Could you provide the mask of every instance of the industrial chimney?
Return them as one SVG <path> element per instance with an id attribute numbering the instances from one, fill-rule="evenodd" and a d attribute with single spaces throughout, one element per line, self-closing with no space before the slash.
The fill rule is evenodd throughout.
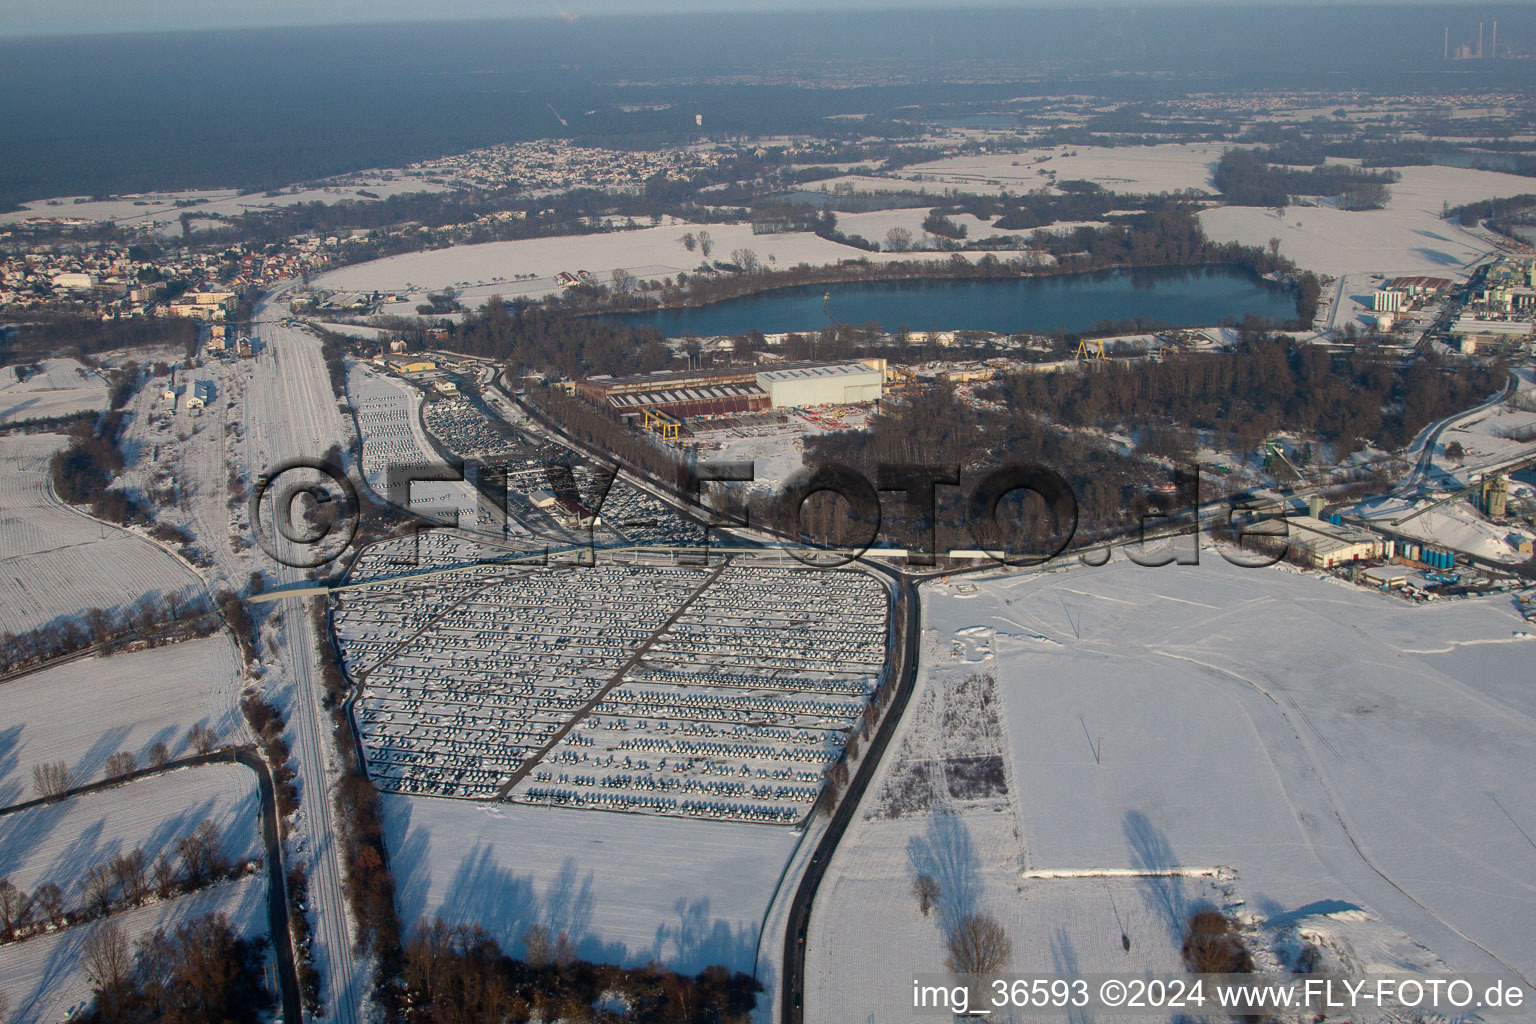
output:
<path id="1" fill-rule="evenodd" d="M 1482 59 L 1484 55 L 1483 47 L 1484 27 L 1484 22 L 1479 22 L 1479 41 L 1477 51 L 1477 58 Z"/>
<path id="2" fill-rule="evenodd" d="M 1497 22 L 1495 19 L 1492 24 L 1492 30 L 1490 50 L 1489 55 L 1490 59 L 1497 59 Z"/>

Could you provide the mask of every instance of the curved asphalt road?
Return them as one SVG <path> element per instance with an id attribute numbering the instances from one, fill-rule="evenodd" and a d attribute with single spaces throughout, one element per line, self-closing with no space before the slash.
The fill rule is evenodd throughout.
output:
<path id="1" fill-rule="evenodd" d="M 780 1024 L 801 1024 L 803 1017 L 805 944 L 813 901 L 836 848 L 853 817 L 914 691 L 921 631 L 917 581 L 897 570 L 871 563 L 874 567 L 895 577 L 899 588 L 900 603 L 904 606 L 904 640 L 901 669 L 891 703 L 881 720 L 857 771 L 851 779 L 809 861 L 793 896 L 786 922 Z"/>

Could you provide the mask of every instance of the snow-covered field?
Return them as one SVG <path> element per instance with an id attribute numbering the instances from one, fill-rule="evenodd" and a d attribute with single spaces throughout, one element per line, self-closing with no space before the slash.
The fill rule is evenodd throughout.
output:
<path id="1" fill-rule="evenodd" d="M 214 189 L 132 194 L 98 200 L 87 197 L 66 197 L 26 202 L 21 209 L 0 214 L 0 224 L 20 223 L 37 218 L 83 218 L 95 221 L 110 221 L 128 225 L 163 225 L 164 233 L 180 235 L 180 217 L 184 213 L 202 217 L 232 217 L 254 210 L 273 209 L 303 203 L 371 202 L 395 194 L 444 191 L 448 187 L 419 178 L 366 172 L 345 175 L 310 185 L 286 188 L 273 197 L 261 192 L 244 193 L 231 189 Z M 364 190 L 373 196 L 359 195 Z"/>
<path id="2" fill-rule="evenodd" d="M 968 155 L 911 165 L 896 171 L 887 180 L 887 190 L 895 186 L 890 179 L 903 188 L 912 188 L 916 182 L 929 191 L 942 192 L 946 187 L 974 193 L 1023 192 L 1049 185 L 1051 172 L 1058 181 L 1084 180 L 1098 183 L 1108 191 L 1129 194 L 1172 192 L 1188 189 L 1204 192 L 1215 192 L 1209 177 L 1225 146 L 1218 144 L 1172 144 L 1156 146 L 1096 147 L 1058 147 L 1012 153 Z M 841 178 L 826 182 L 829 189 Z"/>
<path id="3" fill-rule="evenodd" d="M 0 979 L 11 1002 L 7 1024 L 52 1024 L 84 1009 L 91 1000 L 91 985 L 85 971 L 83 946 L 89 933 L 89 927 L 75 927 L 0 947 Z M 131 942 L 158 929 L 173 930 L 177 925 L 211 913 L 225 913 L 236 931 L 252 939 L 266 934 L 265 883 L 262 877 L 253 876 L 164 902 L 157 902 L 124 913 L 114 918 Z"/>
<path id="4" fill-rule="evenodd" d="M 679 240 L 688 228 L 680 225 L 591 234 L 475 244 L 389 257 L 332 271 L 314 280 L 315 288 L 345 291 L 378 291 L 406 294 L 411 301 L 384 307 L 386 312 L 412 314 L 428 292 L 453 287 L 464 306 L 476 307 L 491 297 L 539 296 L 560 290 L 553 277 L 561 271 L 587 270 L 605 284 L 614 268 L 624 268 L 641 280 L 662 279 L 684 271 L 692 273 L 705 258 L 699 250 L 689 252 Z M 765 268 L 788 267 L 801 263 L 820 265 L 856 258 L 912 258 L 907 254 L 868 253 L 803 232 L 754 235 L 749 224 L 706 226 L 713 243 L 711 259 L 729 261 L 734 249 L 751 249 Z"/>
<path id="5" fill-rule="evenodd" d="M 925 237 L 922 223 L 929 213 L 930 207 L 921 207 L 854 213 L 837 213 L 837 229 L 849 235 L 859 235 L 885 248 L 887 232 L 894 228 L 900 227 L 909 231 L 913 242 L 918 243 Z M 976 240 L 1000 233 L 1028 235 L 1026 231 L 1013 232 L 999 231 L 988 222 L 968 213 L 948 214 L 950 220 L 967 229 L 969 239 Z"/>
<path id="6" fill-rule="evenodd" d="M 173 595 L 182 599 L 202 591 L 201 581 L 179 561 L 147 540 L 115 527 L 105 526 L 55 500 L 48 487 L 48 460 L 66 441 L 58 434 L 0 436 L 0 631 L 18 633 L 97 607 L 107 610 L 119 609 L 148 596 L 157 606 Z"/>
<path id="7" fill-rule="evenodd" d="M 79 907 L 86 902 L 81 887 L 89 870 L 133 849 L 142 849 L 150 863 L 163 853 L 174 864 L 178 862 L 177 841 L 192 834 L 203 820 L 211 820 L 220 833 L 224 857 L 234 863 L 260 856 L 260 806 L 255 775 L 242 764 L 217 764 L 193 767 L 0 817 L 0 878 L 7 878 L 22 891 L 33 892 L 42 883 L 53 882 L 64 891 L 68 907 Z"/>
<path id="8" fill-rule="evenodd" d="M 433 916 L 483 924 L 512 956 L 521 954 L 521 934 L 535 922 L 570 934 L 583 958 L 637 966 L 653 959 L 689 973 L 717 963 L 751 972 L 760 921 L 782 868 L 799 836 L 791 830 L 722 822 L 680 820 L 598 812 L 387 795 L 383 798 L 385 827 L 402 923 L 408 929 Z"/>
<path id="9" fill-rule="evenodd" d="M 230 641 L 222 635 L 142 651 L 82 659 L 34 673 L 0 686 L 0 806 L 32 798 L 32 767 L 42 763 L 67 762 L 74 786 L 100 779 L 109 755 L 127 749 L 143 765 L 153 744 L 164 741 L 173 757 L 189 752 L 185 733 L 198 721 L 217 732 L 220 742 L 239 742 L 248 731 L 237 705 L 240 682 L 238 660 Z"/>
<path id="10" fill-rule="evenodd" d="M 19 380 L 18 366 L 0 367 L 0 422 L 29 420 L 73 415 L 84 411 L 105 409 L 108 401 L 107 383 L 99 374 L 73 359 L 59 358 L 40 361 L 41 371 Z"/>
<path id="11" fill-rule="evenodd" d="M 943 973 L 941 921 L 958 907 L 978 906 L 998 916 L 1014 939 L 1014 971 L 1177 971 L 1177 948 L 1189 909 L 1205 899 L 1239 916 L 1258 961 L 1282 967 L 1302 940 L 1319 944 L 1328 962 L 1348 969 L 1536 971 L 1536 948 L 1524 923 L 1536 902 L 1536 849 L 1527 836 L 1536 811 L 1536 785 L 1523 768 L 1536 756 L 1536 705 L 1525 670 L 1536 635 L 1504 596 L 1415 607 L 1311 573 L 1235 568 L 1207 549 L 1200 566 L 1143 568 L 1118 557 L 1105 567 L 961 578 L 925 587 L 922 692 L 958 675 L 986 672 L 997 678 L 1006 748 L 1008 803 L 967 804 L 944 794 L 900 818 L 872 817 L 900 759 L 889 757 L 834 862 L 811 923 L 807 1019 L 902 1019 L 914 973 Z M 1126 879 L 1024 877 L 1026 870 L 1091 876 L 1098 869 L 1154 871 L 1221 868 L 1215 876 Z M 955 901 L 926 920 L 907 891 L 914 875 L 926 869 Z M 909 714 L 898 740 L 921 718 Z"/>
<path id="12" fill-rule="evenodd" d="M 1401 167 L 1402 180 L 1390 186 L 1392 197 L 1385 209 L 1351 212 L 1325 207 L 1287 207 L 1283 219 L 1266 207 L 1223 207 L 1202 212 L 1201 223 L 1212 239 L 1265 247 L 1271 237 L 1281 238 L 1281 252 L 1307 269 L 1335 276 L 1355 273 L 1428 274 L 1455 278 L 1494 247 L 1485 234 L 1464 229 L 1458 223 L 1441 219 L 1442 204 L 1457 205 L 1491 197 L 1519 195 L 1530 191 L 1530 179 L 1497 172 L 1437 166 Z"/>

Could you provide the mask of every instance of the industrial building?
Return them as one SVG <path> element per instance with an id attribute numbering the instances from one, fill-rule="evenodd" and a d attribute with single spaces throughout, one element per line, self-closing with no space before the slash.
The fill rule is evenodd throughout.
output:
<path id="1" fill-rule="evenodd" d="M 1413 297 L 1424 297 L 1448 290 L 1455 283 L 1449 279 L 1418 275 L 1396 277 L 1385 283 L 1385 290 L 1401 292 Z"/>
<path id="2" fill-rule="evenodd" d="M 1308 564 L 1315 568 L 1328 568 L 1352 561 L 1390 556 L 1389 543 L 1372 532 L 1340 523 L 1326 522 L 1312 516 L 1298 516 L 1287 519 L 1290 530 L 1290 539 L 1293 549 L 1304 556 Z"/>
<path id="3" fill-rule="evenodd" d="M 778 409 L 833 404 L 840 405 L 876 401 L 881 397 L 884 374 L 883 359 L 866 362 L 781 364 L 768 371 L 754 367 L 732 367 L 656 373 L 626 377 L 595 376 L 572 384 L 575 393 L 623 420 L 642 420 L 649 414 L 684 419 L 701 416 L 741 415 Z"/>
<path id="4" fill-rule="evenodd" d="M 1450 333 L 1457 341 L 1462 352 L 1469 355 L 1484 350 L 1507 352 L 1518 351 L 1530 342 L 1536 323 L 1524 321 L 1489 320 L 1463 315 L 1455 320 L 1450 328 Z"/>
<path id="5" fill-rule="evenodd" d="M 884 374 L 880 370 L 863 363 L 843 363 L 778 369 L 757 374 L 756 384 L 767 394 L 773 409 L 805 407 L 820 405 L 846 405 L 877 401 L 881 398 Z"/>
<path id="6" fill-rule="evenodd" d="M 1403 292 L 1392 290 L 1376 291 L 1372 297 L 1372 309 L 1376 312 L 1398 312 L 1403 309 L 1405 297 Z"/>

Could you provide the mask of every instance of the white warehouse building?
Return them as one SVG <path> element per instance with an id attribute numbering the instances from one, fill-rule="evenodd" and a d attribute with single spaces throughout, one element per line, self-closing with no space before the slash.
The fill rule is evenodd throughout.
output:
<path id="1" fill-rule="evenodd" d="M 1310 516 L 1293 516 L 1287 518 L 1290 541 L 1306 558 L 1309 564 L 1315 568 L 1328 568 L 1356 560 L 1392 557 L 1392 543 L 1369 531 L 1348 525 L 1330 523 Z"/>
<path id="2" fill-rule="evenodd" d="M 845 363 L 764 371 L 756 375 L 757 385 L 768 394 L 772 408 L 790 408 L 820 405 L 843 405 L 877 401 L 882 397 L 884 375 L 880 370 L 862 363 Z"/>

